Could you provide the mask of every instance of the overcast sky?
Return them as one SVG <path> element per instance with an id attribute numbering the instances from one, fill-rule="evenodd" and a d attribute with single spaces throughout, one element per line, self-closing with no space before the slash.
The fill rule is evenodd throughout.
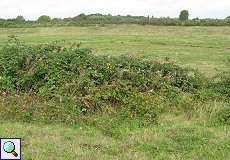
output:
<path id="1" fill-rule="evenodd" d="M 52 17 L 62 17 L 60 18 L 75 16 L 81 13 L 87 13 L 85 14 L 96 13 L 108 14 L 110 13 L 113 15 L 125 15 L 129 14 L 134 15 L 148 15 L 156 17 L 178 17 L 180 10 L 185 9 L 190 11 L 191 18 L 199 17 L 202 18 L 224 18 L 230 15 L 230 0 L 0 0 L 0 18 L 13 18 L 19 15 L 23 15 L 27 19 L 37 19 L 41 15 L 48 15 Z"/>

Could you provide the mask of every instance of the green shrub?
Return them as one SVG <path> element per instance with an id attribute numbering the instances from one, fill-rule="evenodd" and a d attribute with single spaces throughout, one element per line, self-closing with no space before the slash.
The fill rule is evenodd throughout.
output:
<path id="1" fill-rule="evenodd" d="M 226 125 L 230 125 L 230 106 L 227 106 L 219 110 L 216 114 L 215 119 L 218 125 L 219 124 Z"/>
<path id="2" fill-rule="evenodd" d="M 199 77 L 194 71 L 183 69 L 177 65 L 168 62 L 164 63 L 160 63 L 151 61 L 146 61 L 136 58 L 124 57 L 110 58 L 112 57 L 97 56 L 93 55 L 89 49 L 80 49 L 77 47 L 73 47 L 68 48 L 58 44 L 59 43 L 53 43 L 44 45 L 32 46 L 26 45 L 16 40 L 7 44 L 0 53 L 0 60 L 1 88 L 11 87 L 18 91 L 27 92 L 30 90 L 38 94 L 41 90 L 49 90 L 51 89 L 55 92 L 60 92 L 60 94 L 64 94 L 64 84 L 74 83 L 79 80 L 83 83 L 84 87 L 91 85 L 97 87 L 107 82 L 117 82 L 122 81 L 130 84 L 133 88 L 140 89 L 144 87 L 148 90 L 160 88 L 166 84 L 179 88 L 183 91 L 193 91 L 200 88 L 202 84 Z M 190 74 L 192 72 L 192 77 Z"/>
<path id="3" fill-rule="evenodd" d="M 215 78 L 214 83 L 211 83 L 211 85 L 209 87 L 216 92 L 221 94 L 223 96 L 227 98 L 229 102 L 230 96 L 230 60 L 228 60 L 227 65 L 228 67 L 226 71 L 218 75 L 216 79 Z"/>
<path id="4" fill-rule="evenodd" d="M 152 94 L 134 93 L 127 99 L 126 98 L 126 103 L 122 106 L 121 113 L 122 117 L 129 120 L 137 120 L 141 123 L 148 124 L 153 124 L 157 123 L 159 115 L 160 109 L 160 108 L 157 103 L 155 103 L 154 99 Z"/>
<path id="5" fill-rule="evenodd" d="M 1 113 L 7 113 L 8 116 L 12 115 L 26 121 L 32 121 L 36 119 L 47 121 L 59 121 L 69 123 L 74 123 L 83 116 L 89 116 L 93 114 L 100 114 L 105 113 L 109 115 L 119 114 L 129 120 L 139 120 L 148 123 L 155 123 L 159 114 L 160 109 L 170 107 L 191 108 L 195 103 L 190 101 L 205 101 L 219 94 L 229 95 L 229 77 L 225 76 L 219 81 L 212 85 L 216 87 L 209 88 L 204 82 L 210 81 L 204 78 L 196 71 L 182 68 L 174 63 L 168 62 L 158 62 L 151 60 L 144 60 L 136 57 L 124 56 L 117 57 L 99 56 L 92 54 L 90 49 L 79 48 L 79 45 L 70 45 L 66 46 L 61 42 L 32 46 L 23 43 L 13 36 L 10 41 L 0 51 L 0 93 L 6 96 L 11 95 L 10 102 L 4 105 L 8 108 L 13 110 L 0 109 Z M 34 98 L 23 104 L 19 99 L 14 97 L 14 93 L 23 97 L 30 96 Z M 202 93 L 201 90 L 211 92 L 210 94 Z M 27 105 L 31 107 L 21 107 Z M 11 108 L 16 105 L 16 109 Z M 211 94 L 212 92 L 218 94 Z"/>

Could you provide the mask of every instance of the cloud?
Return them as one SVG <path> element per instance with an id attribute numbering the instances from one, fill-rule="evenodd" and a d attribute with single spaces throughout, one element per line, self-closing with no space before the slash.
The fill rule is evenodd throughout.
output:
<path id="1" fill-rule="evenodd" d="M 12 18 L 18 15 L 22 15 L 29 19 L 35 19 L 39 16 L 44 14 L 49 15 L 52 17 L 68 17 L 75 16 L 81 13 L 101 13 L 106 14 L 110 13 L 114 15 L 120 14 L 123 15 L 131 14 L 134 15 L 149 15 L 157 17 L 178 17 L 180 10 L 184 9 L 188 9 L 192 18 L 195 17 L 205 18 L 209 17 L 216 18 L 224 18 L 230 15 L 230 1 L 228 0 L 209 0 L 194 0 L 190 1 L 180 0 L 37 0 L 1 0 L 0 7 L 0 17 L 5 18 Z"/>

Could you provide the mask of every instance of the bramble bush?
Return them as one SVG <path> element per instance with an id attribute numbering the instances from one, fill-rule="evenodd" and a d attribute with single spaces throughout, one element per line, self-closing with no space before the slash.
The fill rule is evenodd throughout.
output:
<path id="1" fill-rule="evenodd" d="M 230 106 L 229 104 L 227 105 L 222 108 L 215 114 L 214 119 L 214 123 L 217 125 L 221 125 L 219 124 L 224 125 L 230 125 Z"/>
<path id="2" fill-rule="evenodd" d="M 56 42 L 34 46 L 28 45 L 20 41 L 16 37 L 12 37 L 0 52 L 0 89 L 2 105 L 0 111 L 1 115 L 13 118 L 24 119 L 27 121 L 39 120 L 46 121 L 59 121 L 73 124 L 85 117 L 95 114 L 105 113 L 111 115 L 120 115 L 130 120 L 138 120 L 149 123 L 155 123 L 161 111 L 167 106 L 185 106 L 190 105 L 187 98 L 183 98 L 183 95 L 195 95 L 206 88 L 205 79 L 201 74 L 194 70 L 189 69 L 185 69 L 173 63 L 165 61 L 144 60 L 136 57 L 124 56 L 117 57 L 105 56 L 99 56 L 92 54 L 90 49 L 79 48 L 78 44 L 65 46 L 62 42 Z M 29 97 L 28 101 L 18 101 L 24 97 Z M 8 101 L 7 104 L 2 102 Z M 222 80 L 221 83 L 226 83 Z"/>
<path id="3" fill-rule="evenodd" d="M 228 67 L 225 72 L 222 73 L 218 75 L 216 79 L 215 78 L 216 83 L 212 84 L 213 85 L 209 87 L 211 88 L 216 92 L 218 92 L 225 96 L 227 99 L 228 97 L 228 102 L 230 99 L 230 60 L 228 60 L 227 63 L 227 67 Z"/>

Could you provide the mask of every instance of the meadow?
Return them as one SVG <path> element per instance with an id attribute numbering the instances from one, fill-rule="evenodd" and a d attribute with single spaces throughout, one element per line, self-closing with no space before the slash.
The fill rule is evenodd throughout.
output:
<path id="1" fill-rule="evenodd" d="M 51 42 L 49 41 L 64 40 L 70 42 L 82 43 L 82 47 L 92 48 L 96 54 L 118 55 L 125 54 L 133 54 L 147 58 L 163 58 L 167 57 L 183 65 L 188 65 L 205 72 L 206 75 L 212 75 L 216 73 L 216 70 L 223 70 L 227 56 L 230 57 L 229 53 L 230 49 L 230 27 L 177 27 L 157 26 L 125 25 L 109 25 L 104 27 L 97 26 L 83 27 L 59 27 L 37 28 L 20 28 L 6 29 L 4 28 L 0 29 L 0 46 L 4 44 L 7 40 L 9 35 L 15 35 L 23 41 L 33 44 Z"/>
<path id="2" fill-rule="evenodd" d="M 5 64 L 0 67 L 3 71 L 0 80 L 6 78 L 7 83 L 0 81 L 1 87 L 1 99 L 0 114 L 2 118 L 0 128 L 0 137 L 21 137 L 23 141 L 23 159 L 29 159 L 122 159 L 160 159 L 206 159 L 215 160 L 230 159 L 230 132 L 229 71 L 221 82 L 214 82 L 223 71 L 228 71 L 228 65 L 227 61 L 230 57 L 230 27 L 179 27 L 128 25 L 106 25 L 104 26 L 28 28 L 20 28 L 0 29 L 0 49 L 5 47 L 10 35 L 13 35 L 30 46 L 10 45 L 3 50 L 4 56 L 0 56 L 1 62 Z M 34 63 L 41 66 L 36 74 L 46 72 L 46 75 L 50 75 L 52 79 L 44 82 L 37 76 L 33 76 L 33 83 L 28 87 L 24 82 L 31 82 L 27 74 L 27 66 L 11 68 L 18 59 L 16 52 L 26 57 L 31 54 L 31 61 L 28 66 Z M 31 46 L 64 40 L 64 45 L 69 47 L 72 43 L 76 43 L 77 48 L 64 49 L 58 45 L 39 46 L 34 48 Z M 87 106 L 75 115 L 75 101 L 73 93 L 83 98 L 83 103 Z M 69 74 L 60 72 L 59 77 L 39 61 L 40 57 L 36 57 L 36 53 L 42 53 L 46 56 L 44 64 L 57 71 L 67 70 Z M 71 88 L 83 87 L 74 81 L 84 82 L 83 86 L 88 86 L 86 99 L 80 91 L 72 91 Z M 76 72 L 71 69 L 72 64 L 74 69 L 80 68 L 79 72 L 83 71 L 91 75 L 81 78 L 71 74 Z M 95 109 L 98 103 L 103 107 L 100 113 L 92 114 L 84 113 Z M 32 85 L 34 92 L 40 93 L 40 97 L 31 97 L 28 93 Z M 8 98 L 9 103 L 4 101 L 6 90 L 12 91 Z M 67 90 L 62 84 L 69 81 L 74 82 Z M 58 87 L 50 92 L 50 82 L 54 83 Z M 92 52 L 88 55 L 83 48 L 90 48 Z M 76 66 L 71 61 L 71 57 L 76 62 L 82 62 Z M 51 57 L 53 53 L 58 53 L 60 57 Z M 121 74 L 119 70 L 120 65 L 124 67 Z M 155 76 L 159 72 L 166 75 Z M 47 106 L 52 109 L 46 113 Z M 45 99 L 50 93 L 52 98 Z M 49 122 L 46 117 L 53 117 Z M 80 59 L 72 54 L 80 55 Z M 12 61 L 6 58 L 10 58 L 12 53 Z M 104 69 L 111 66 L 111 70 Z M 112 79 L 109 75 L 116 75 Z M 10 84 L 11 80 L 17 84 Z M 64 98 L 54 97 L 58 95 Z M 72 120 L 77 116 L 78 120 Z M 84 80 L 90 80 L 93 84 L 89 82 Z M 35 113 L 31 112 L 35 108 Z M 8 70 L 3 68 L 7 66 Z M 86 60 L 85 64 L 82 60 Z"/>

